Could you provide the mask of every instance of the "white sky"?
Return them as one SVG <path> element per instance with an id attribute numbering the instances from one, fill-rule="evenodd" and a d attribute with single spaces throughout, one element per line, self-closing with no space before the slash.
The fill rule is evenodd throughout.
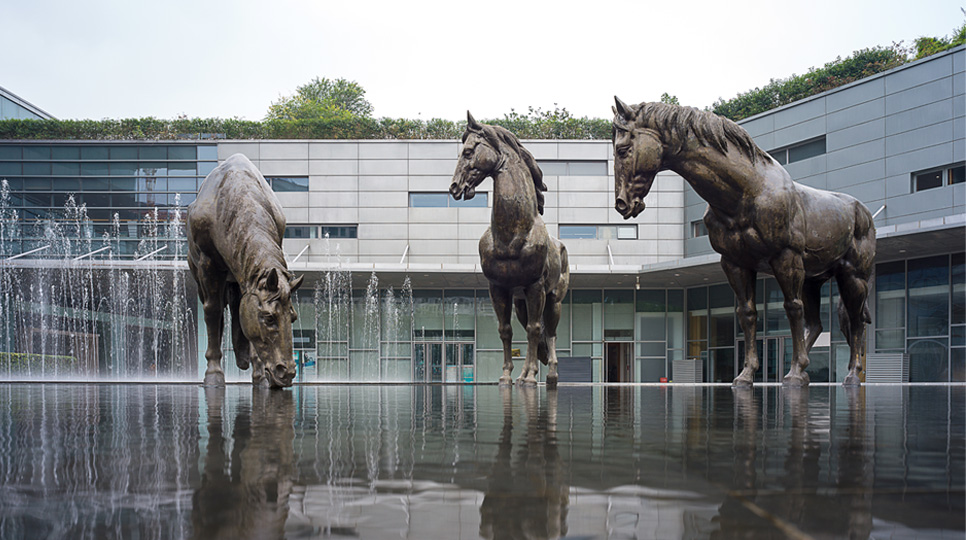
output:
<path id="1" fill-rule="evenodd" d="M 0 6 L 0 85 L 58 118 L 207 117 L 262 119 L 270 103 L 317 76 L 355 80 L 365 88 L 376 116 L 460 120 L 469 108 L 478 119 L 501 117 L 512 109 L 565 107 L 578 116 L 609 118 L 614 94 L 629 103 L 658 100 L 663 91 L 677 96 L 683 104 L 701 108 L 780 78 L 801 73 L 859 49 L 927 36 L 947 36 L 964 21 L 963 1 L 945 0 L 800 0 L 664 1 L 660 2 L 600 0 L 532 2 L 527 0 L 427 1 L 192 0 L 13 0 Z"/>

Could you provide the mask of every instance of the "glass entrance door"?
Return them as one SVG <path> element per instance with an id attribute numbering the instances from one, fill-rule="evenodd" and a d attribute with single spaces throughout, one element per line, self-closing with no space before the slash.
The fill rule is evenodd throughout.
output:
<path id="1" fill-rule="evenodd" d="M 784 342 L 789 341 L 789 353 L 790 351 L 790 339 L 782 337 L 771 337 L 756 340 L 756 345 L 760 366 L 755 375 L 755 382 L 781 382 L 784 374 Z M 737 359 L 736 373 L 742 371 L 744 359 L 744 340 L 740 339 L 737 343 L 738 354 Z"/>
<path id="2" fill-rule="evenodd" d="M 438 342 L 416 342 L 413 346 L 413 367 L 414 371 L 413 376 L 413 380 L 417 382 L 443 382 L 443 344 Z"/>
<path id="3" fill-rule="evenodd" d="M 474 343 L 469 343 L 447 343 L 445 346 L 445 362 L 446 366 L 444 376 L 444 382 L 452 383 L 455 382 L 474 382 L 475 374 Z"/>

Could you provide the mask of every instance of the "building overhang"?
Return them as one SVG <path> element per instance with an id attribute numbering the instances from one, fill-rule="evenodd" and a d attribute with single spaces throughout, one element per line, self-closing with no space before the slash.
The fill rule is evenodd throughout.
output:
<path id="1" fill-rule="evenodd" d="M 571 265 L 571 288 L 681 288 L 726 282 L 718 253 L 645 265 Z M 314 276 L 333 271 L 350 272 L 353 289 L 365 289 L 373 273 L 378 277 L 380 287 L 402 287 L 407 277 L 413 289 L 485 289 L 489 285 L 479 264 L 363 263 L 296 262 L 289 264 L 289 270 L 297 274 L 307 274 L 311 285 Z M 877 228 L 877 263 L 966 251 L 966 213 L 944 217 Z M 65 261 L 61 259 L 24 259 L 5 261 L 4 266 L 22 268 L 59 268 L 138 269 L 149 268 L 161 270 L 187 269 L 186 261 L 133 261 L 93 259 L 82 261 Z"/>

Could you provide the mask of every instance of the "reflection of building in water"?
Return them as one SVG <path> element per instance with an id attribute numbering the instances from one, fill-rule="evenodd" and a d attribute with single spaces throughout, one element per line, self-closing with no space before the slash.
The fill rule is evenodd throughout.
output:
<path id="1" fill-rule="evenodd" d="M 795 531 L 814 537 L 893 537 L 933 530 L 948 536 L 962 533 L 966 468 L 966 388 L 868 386 L 856 391 L 814 385 L 801 393 L 773 386 L 739 390 L 721 387 L 632 388 L 625 394 L 598 386 L 560 387 L 552 397 L 545 388 L 501 390 L 494 386 L 306 386 L 269 394 L 234 385 L 208 396 L 197 386 L 0 385 L 0 538 L 36 536 L 154 538 L 257 534 L 290 536 L 445 538 L 495 536 L 627 538 L 785 538 Z M 532 512 L 529 521 L 518 519 L 521 511 Z"/>

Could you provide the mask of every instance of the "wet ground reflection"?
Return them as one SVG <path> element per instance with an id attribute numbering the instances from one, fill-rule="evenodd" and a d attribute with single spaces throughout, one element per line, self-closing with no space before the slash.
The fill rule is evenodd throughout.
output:
<path id="1" fill-rule="evenodd" d="M 807 389 L 704 387 L 560 387 L 557 391 L 489 386 L 310 386 L 274 393 L 239 385 L 213 391 L 185 385 L 6 385 L 0 385 L 0 538 L 804 538 L 962 538 L 966 527 L 966 392 L 963 386 L 878 386 L 853 390 L 815 385 Z"/>

